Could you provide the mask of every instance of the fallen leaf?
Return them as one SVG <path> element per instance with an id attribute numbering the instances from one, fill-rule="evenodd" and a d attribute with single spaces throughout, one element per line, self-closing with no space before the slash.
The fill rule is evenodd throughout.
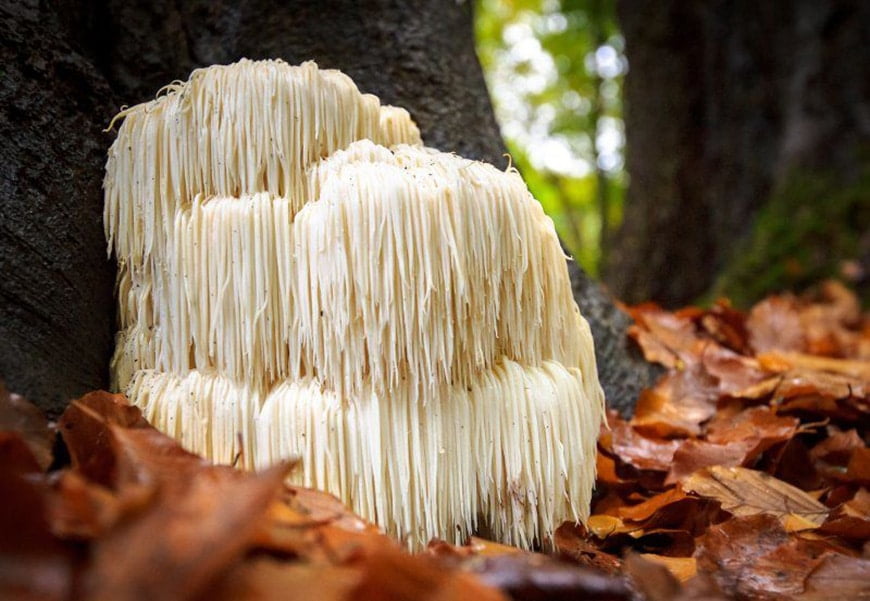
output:
<path id="1" fill-rule="evenodd" d="M 661 562 L 650 560 L 649 557 L 658 557 L 654 554 L 646 554 L 628 553 L 625 559 L 625 572 L 635 587 L 641 594 L 642 598 L 651 601 L 670 601 L 676 598 L 680 591 L 680 585 L 679 581 L 666 565 Z"/>
<path id="2" fill-rule="evenodd" d="M 186 486 L 174 486 L 171 493 L 163 492 L 141 515 L 118 526 L 94 543 L 92 565 L 87 575 L 86 588 L 89 598 L 119 601 L 139 599 L 188 599 L 200 593 L 251 546 L 253 537 L 269 505 L 278 494 L 288 467 L 280 465 L 261 473 L 248 475 L 228 467 L 208 466 L 187 475 Z"/>
<path id="3" fill-rule="evenodd" d="M 674 453 L 681 442 L 676 440 L 668 441 L 646 437 L 637 432 L 632 426 L 623 422 L 614 427 L 612 433 L 612 447 L 615 454 L 625 462 L 639 469 L 666 471 L 672 462 Z"/>
<path id="4" fill-rule="evenodd" d="M 654 305 L 649 304 L 630 307 L 628 311 L 637 323 L 629 327 L 628 332 L 638 343 L 648 361 L 660 363 L 669 368 L 682 369 L 697 362 L 699 349 L 705 342 L 696 334 L 696 326 L 690 318 L 665 311 Z"/>
<path id="5" fill-rule="evenodd" d="M 685 490 L 719 501 L 723 509 L 737 516 L 748 516 L 763 514 L 784 518 L 793 514 L 809 521 L 818 526 L 823 523 L 828 514 L 828 508 L 801 490 L 763 472 L 737 467 L 723 467 L 716 466 L 701 470 L 690 477 L 682 484 Z"/>
<path id="6" fill-rule="evenodd" d="M 316 565 L 297 563 L 290 563 L 266 557 L 258 558 L 237 564 L 218 580 L 200 597 L 204 600 L 213 601 L 307 601 L 315 599 L 319 601 L 343 601 L 350 598 L 353 589 L 360 584 L 362 577 L 361 570 L 346 566 Z"/>
<path id="7" fill-rule="evenodd" d="M 685 582 L 694 577 L 697 573 L 697 560 L 693 557 L 671 557 L 653 554 L 641 554 L 640 556 L 647 560 L 664 566 L 675 578 L 681 582 Z"/>
<path id="8" fill-rule="evenodd" d="M 716 341 L 736 352 L 746 355 L 750 354 L 748 344 L 748 331 L 746 327 L 746 318 L 743 313 L 733 308 L 727 299 L 718 299 L 711 308 L 701 318 L 700 324 Z"/>
<path id="9" fill-rule="evenodd" d="M 704 347 L 701 353 L 701 358 L 705 371 L 717 380 L 719 394 L 731 395 L 757 385 L 762 382 L 768 377 L 768 373 L 762 369 L 758 361 L 754 358 L 741 355 L 731 350 L 714 343 L 710 343 Z"/>
<path id="10" fill-rule="evenodd" d="M 69 452 L 73 468 L 90 480 L 108 487 L 114 486 L 116 475 L 116 459 L 112 444 L 113 439 L 109 431 L 109 425 L 116 425 L 126 428 L 151 428 L 137 407 L 131 406 L 123 395 L 115 395 L 100 390 L 88 394 L 70 404 L 59 420 L 58 428 Z"/>
<path id="11" fill-rule="evenodd" d="M 277 553 L 292 554 L 311 562 L 328 564 L 341 563 L 349 558 L 394 542 L 377 528 L 354 514 L 334 496 L 326 492 L 285 485 L 278 498 L 269 507 L 264 520 L 253 539 L 253 546 Z"/>
<path id="12" fill-rule="evenodd" d="M 42 471 L 47 470 L 53 460 L 52 453 L 55 436 L 43 412 L 23 397 L 8 391 L 3 380 L 0 380 L 0 431 L 16 432 L 26 444 Z"/>
<path id="13" fill-rule="evenodd" d="M 819 528 L 818 532 L 822 534 L 837 536 L 843 539 L 850 540 L 861 543 L 870 540 L 870 519 L 845 515 L 836 517 L 826 522 Z"/>
<path id="14" fill-rule="evenodd" d="M 770 397 L 776 390 L 781 380 L 781 376 L 773 376 L 762 380 L 743 389 L 733 390 L 729 392 L 730 396 L 735 398 L 749 400 L 759 400 Z"/>
<path id="15" fill-rule="evenodd" d="M 823 487 L 823 480 L 809 454 L 808 450 L 800 437 L 795 437 L 789 440 L 765 453 L 753 468 L 770 474 L 805 491 L 811 491 Z"/>
<path id="16" fill-rule="evenodd" d="M 776 407 L 781 414 L 793 414 L 808 420 L 811 415 L 814 420 L 828 420 L 836 422 L 842 425 L 849 425 L 862 422 L 867 420 L 866 416 L 870 414 L 870 405 L 868 397 L 858 398 L 852 396 L 837 398 L 816 394 L 810 394 L 783 399 Z"/>
<path id="17" fill-rule="evenodd" d="M 564 522 L 554 531 L 553 543 L 560 556 L 579 565 L 598 569 L 610 574 L 615 574 L 621 569 L 622 563 L 618 557 L 602 550 L 589 539 L 586 528 L 572 522 Z"/>
<path id="18" fill-rule="evenodd" d="M 861 380 L 870 381 L 870 361 L 833 358 L 794 352 L 770 352 L 758 354 L 758 359 L 762 364 L 772 366 L 783 366 L 786 368 L 778 371 L 793 370 L 802 370 L 834 373 Z"/>
<path id="19" fill-rule="evenodd" d="M 852 396 L 863 397 L 867 394 L 864 381 L 848 376 L 819 371 L 805 370 L 790 370 L 783 373 L 774 393 L 775 397 L 787 398 L 809 395 L 818 395 L 834 399 L 839 399 Z"/>
<path id="20" fill-rule="evenodd" d="M 422 600 L 445 601 L 473 599 L 481 601 L 504 601 L 506 597 L 495 587 L 486 585 L 486 578 L 476 578 L 464 570 L 447 569 L 429 557 L 421 555 L 413 556 L 402 551 L 396 546 L 387 546 L 365 555 L 352 564 L 360 570 L 361 576 L 359 584 L 352 590 L 350 599 L 371 600 L 411 601 Z M 500 556 L 487 561 L 510 559 L 510 556 Z"/>
<path id="21" fill-rule="evenodd" d="M 697 435 L 701 433 L 700 424 L 712 417 L 716 411 L 716 401 L 719 395 L 717 381 L 697 365 L 694 369 L 668 373 L 662 377 L 653 389 L 644 390 L 639 398 L 631 425 L 648 436 L 666 437 Z"/>
<path id="22" fill-rule="evenodd" d="M 695 556 L 699 570 L 711 573 L 724 592 L 742 598 L 790 598 L 803 592 L 805 579 L 822 561 L 823 551 L 809 542 L 790 538 L 774 516 L 765 514 L 734 518 L 714 526 L 700 539 Z"/>
<path id="23" fill-rule="evenodd" d="M 845 478 L 851 482 L 868 486 L 870 486 L 870 448 L 864 447 L 854 450 L 850 458 L 846 471 Z"/>
<path id="24" fill-rule="evenodd" d="M 675 452 L 670 470 L 665 481 L 666 484 L 681 482 L 702 468 L 716 466 L 732 467 L 744 465 L 758 444 L 755 439 L 739 440 L 722 444 L 717 444 L 702 440 L 689 440 L 682 442 Z"/>
<path id="25" fill-rule="evenodd" d="M 673 504 L 690 498 L 679 487 L 669 489 L 638 504 L 624 507 L 619 511 L 619 515 L 622 519 L 636 523 L 645 523 L 653 516 L 663 508 Z"/>
<path id="26" fill-rule="evenodd" d="M 67 540 L 91 540 L 100 536 L 115 524 L 126 508 L 112 491 L 85 479 L 78 471 L 63 471 L 53 482 L 53 494 L 47 499 L 48 505 L 47 512 L 52 531 L 60 537 Z"/>
<path id="27" fill-rule="evenodd" d="M 586 527 L 591 534 L 601 539 L 605 538 L 615 533 L 626 532 L 630 532 L 639 528 L 624 524 L 623 520 L 618 517 L 607 515 L 591 515 L 586 522 Z"/>
<path id="28" fill-rule="evenodd" d="M 816 445 L 810 452 L 811 457 L 817 461 L 821 461 L 827 464 L 835 466 L 846 466 L 855 450 L 864 447 L 864 442 L 854 428 L 847 431 L 841 431 L 837 429 L 831 429 L 828 433 L 828 437 Z"/>
<path id="29" fill-rule="evenodd" d="M 472 561 L 465 567 L 474 573 L 485 583 L 502 590 L 513 599 L 525 599 L 529 600 L 542 599 L 562 600 L 577 599 L 596 599 L 617 601 L 633 599 L 632 592 L 622 578 L 609 576 L 599 571 L 577 566 L 542 555 L 527 553 L 526 554 L 485 558 Z"/>
<path id="30" fill-rule="evenodd" d="M 0 512 L 0 598 L 27 601 L 59 601 L 69 598 L 73 584 L 74 552 L 59 541 L 50 530 L 45 501 L 48 490 L 41 478 L 32 478 L 40 469 L 29 447 L 16 432 L 1 432 L 0 437 L 0 497 L 2 505 Z"/>
<path id="31" fill-rule="evenodd" d="M 807 348 L 797 300 L 791 296 L 772 296 L 756 304 L 749 312 L 746 322 L 751 347 L 758 353 L 773 350 L 790 350 L 801 351 Z"/>
<path id="32" fill-rule="evenodd" d="M 825 556 L 806 579 L 804 592 L 794 598 L 804 601 L 838 599 L 870 599 L 870 559 L 851 557 L 837 554 Z"/>
<path id="33" fill-rule="evenodd" d="M 799 431 L 800 421 L 795 417 L 777 415 L 770 407 L 752 407 L 729 417 L 715 418 L 709 422 L 706 433 L 707 440 L 712 443 L 723 444 L 735 441 L 754 440 L 759 447 L 758 452 L 765 450 L 773 445 L 790 439 Z"/>
<path id="34" fill-rule="evenodd" d="M 751 465 L 760 454 L 777 444 L 793 439 L 799 428 L 799 420 L 790 416 L 778 416 L 767 407 L 754 407 L 726 417 L 722 411 L 707 426 L 706 440 L 688 440 L 683 442 L 674 453 L 673 462 L 665 482 L 667 484 L 679 482 L 701 468 L 719 465 L 727 467 L 744 466 Z"/>
<path id="35" fill-rule="evenodd" d="M 494 541 L 488 540 L 474 536 L 471 536 L 466 545 L 471 548 L 477 556 L 490 557 L 522 553 L 523 551 L 516 547 L 502 544 Z"/>

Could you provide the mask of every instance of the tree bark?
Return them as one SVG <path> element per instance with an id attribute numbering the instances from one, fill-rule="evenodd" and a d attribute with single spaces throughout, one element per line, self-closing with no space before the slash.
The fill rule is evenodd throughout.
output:
<path id="1" fill-rule="evenodd" d="M 671 306 L 687 303 L 714 289 L 749 301 L 775 287 L 803 285 L 836 269 L 836 261 L 870 252 L 870 241 L 859 232 L 858 215 L 868 216 L 851 194 L 837 206 L 843 217 L 833 224 L 825 201 L 867 178 L 870 127 L 870 5 L 859 0 L 773 2 L 677 0 L 619 2 L 618 15 L 624 33 L 630 70 L 625 83 L 628 189 L 623 225 L 614 240 L 604 277 L 617 295 L 630 301 L 655 300 Z M 817 223 L 807 223 L 807 233 L 798 239 L 794 225 L 771 233 L 769 223 L 810 212 Z M 815 187 L 820 197 L 803 199 L 796 179 L 809 174 L 828 183 Z M 854 236 L 854 244 L 838 246 L 830 238 Z"/>
<path id="2" fill-rule="evenodd" d="M 33 2 L 34 22 L 51 22 L 52 36 L 33 51 L 46 63 L 55 64 L 73 46 L 92 84 L 74 92 L 55 85 L 49 72 L 33 94 L 22 97 L 24 108 L 47 94 L 54 110 L 63 114 L 62 128 L 28 129 L 26 140 L 31 154 L 46 150 L 57 168 L 78 170 L 61 178 L 46 166 L 37 167 L 10 195 L 10 211 L 30 238 L 69 223 L 88 225 L 86 233 L 71 240 L 47 240 L 36 252 L 54 263 L 58 256 L 77 256 L 77 262 L 60 266 L 50 274 L 62 281 L 51 283 L 67 296 L 40 319 L 10 319 L 5 346 L 0 353 L 0 374 L 8 379 L 10 388 L 30 396 L 49 410 L 59 410 L 67 399 L 88 390 L 105 386 L 112 325 L 111 292 L 112 270 L 105 260 L 105 245 L 98 219 L 103 200 L 99 188 L 108 138 L 99 133 L 122 102 L 129 105 L 150 99 L 160 87 L 175 79 L 185 79 L 194 68 L 246 58 L 282 58 L 291 64 L 313 59 L 322 67 L 338 68 L 350 75 L 363 91 L 377 94 L 384 102 L 406 107 L 417 122 L 427 144 L 504 167 L 506 154 L 475 53 L 470 4 L 451 1 L 395 2 L 381 1 L 279 2 L 275 0 L 253 0 L 246 2 L 193 0 L 189 2 L 109 0 L 80 7 L 75 3 L 58 3 L 55 15 Z M 604 389 L 613 405 L 628 411 L 640 386 L 651 383 L 652 372 L 630 347 L 625 335 L 626 320 L 603 290 L 577 268 L 571 268 L 582 312 L 589 315 L 598 343 L 598 358 Z M 9 246 L 4 240 L 0 252 L 18 257 L 18 263 L 2 264 L 2 273 L 16 272 L 16 287 L 0 283 L 7 305 L 3 318 L 20 313 L 47 293 L 44 281 L 29 276 L 25 265 L 34 259 L 25 244 Z M 58 185 L 44 193 L 40 214 L 26 209 L 34 189 L 56 180 Z M 87 158 L 52 151 L 63 137 L 68 145 L 87 150 Z M 10 129 L 33 116 L 7 114 Z M 15 146 L 2 142 L 4 153 L 22 156 Z M 82 97 L 87 107 L 62 100 L 67 96 Z M 31 338 L 46 341 L 42 346 L 22 346 Z M 51 349 L 46 342 L 61 339 L 64 343 Z M 7 57 L 21 62 L 26 57 Z"/>
<path id="3" fill-rule="evenodd" d="M 102 225 L 102 173 L 110 137 L 100 132 L 117 105 L 109 85 L 89 60 L 71 46 L 57 18 L 34 1 L 0 3 L 0 56 L 3 84 L 0 94 L 0 274 L 0 378 L 5 378 L 9 389 L 30 396 L 43 407 L 56 412 L 70 398 L 106 384 L 113 329 L 113 267 L 107 260 Z"/>

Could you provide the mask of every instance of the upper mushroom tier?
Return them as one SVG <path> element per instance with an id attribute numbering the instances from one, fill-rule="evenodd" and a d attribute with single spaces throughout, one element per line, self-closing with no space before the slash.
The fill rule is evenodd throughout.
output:
<path id="1" fill-rule="evenodd" d="M 293 67 L 280 60 L 252 61 L 243 59 L 237 63 L 193 71 L 188 81 L 171 83 L 155 100 L 126 109 L 116 117 L 124 119 L 108 155 L 105 183 L 105 221 L 107 237 L 119 259 L 139 262 L 161 242 L 159 228 L 171 229 L 175 210 L 187 206 L 197 195 L 238 197 L 263 192 L 293 200 L 294 213 L 306 202 L 304 173 L 309 166 L 357 140 L 366 139 L 388 146 L 399 143 L 421 144 L 419 131 L 404 109 L 382 105 L 376 96 L 361 93 L 351 79 L 339 71 L 319 69 L 312 61 Z"/>
<path id="2" fill-rule="evenodd" d="M 163 250 L 153 250 L 141 264 L 123 263 L 119 283 L 122 333 L 116 356 L 117 385 L 123 388 L 138 368 L 151 368 L 183 374 L 192 369 L 213 371 L 264 390 L 286 378 L 317 377 L 333 390 L 353 394 L 369 379 L 381 393 L 408 379 L 424 388 L 452 382 L 467 383 L 502 357 L 532 366 L 551 359 L 569 366 L 580 366 L 584 348 L 591 348 L 591 339 L 571 296 L 564 261 L 552 224 L 517 174 L 445 153 L 404 145 L 389 149 L 361 140 L 311 167 L 306 177 L 309 202 L 296 212 L 294 200 L 263 193 L 236 197 L 198 197 L 176 211 Z"/>

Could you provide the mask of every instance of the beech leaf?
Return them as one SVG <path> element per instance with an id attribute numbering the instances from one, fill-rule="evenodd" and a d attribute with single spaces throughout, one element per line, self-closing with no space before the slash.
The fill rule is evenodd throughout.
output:
<path id="1" fill-rule="evenodd" d="M 705 497 L 720 501 L 723 509 L 737 516 L 749 516 L 761 514 L 768 514 L 784 519 L 793 515 L 801 518 L 817 527 L 823 523 L 830 511 L 824 505 L 803 491 L 766 473 L 739 467 L 714 466 L 700 470 L 688 478 L 683 484 L 684 489 Z"/>

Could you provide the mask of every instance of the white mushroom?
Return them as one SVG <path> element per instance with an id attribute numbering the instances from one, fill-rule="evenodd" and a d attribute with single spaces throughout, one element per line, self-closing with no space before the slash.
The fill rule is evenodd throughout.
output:
<path id="1" fill-rule="evenodd" d="M 201 70 L 153 102 L 128 109 L 106 166 L 106 234 L 119 262 L 119 310 L 121 326 L 112 368 L 114 381 L 156 426 L 180 439 L 188 448 L 225 463 L 239 454 L 247 467 L 262 466 L 293 455 L 303 459 L 294 481 L 335 493 L 356 511 L 418 547 L 434 536 L 460 542 L 484 520 L 501 540 L 527 547 L 548 537 L 563 519 L 586 519 L 595 472 L 595 443 L 604 410 L 589 329 L 572 298 L 566 266 L 553 226 L 517 173 L 422 147 L 417 129 L 405 110 L 382 106 L 338 72 L 318 70 L 312 62 L 294 68 L 279 61 L 244 62 Z"/>

